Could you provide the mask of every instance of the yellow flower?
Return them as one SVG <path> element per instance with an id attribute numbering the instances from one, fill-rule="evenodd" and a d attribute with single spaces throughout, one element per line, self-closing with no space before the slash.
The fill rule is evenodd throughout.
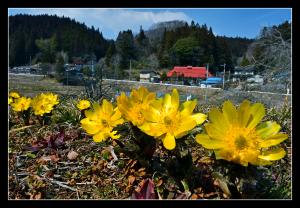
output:
<path id="1" fill-rule="evenodd" d="M 13 102 L 13 98 L 9 97 L 8 99 L 8 103 L 9 105 Z"/>
<path id="2" fill-rule="evenodd" d="M 15 99 L 15 100 L 11 105 L 13 110 L 17 112 L 20 112 L 26 110 L 30 107 L 31 99 L 29 98 L 23 97 L 22 97 Z"/>
<path id="3" fill-rule="evenodd" d="M 54 93 L 41 93 L 32 99 L 31 105 L 34 113 L 35 115 L 39 115 L 43 116 L 43 114 L 48 113 L 50 113 L 53 109 L 53 107 L 59 103 L 58 98 L 58 96 L 53 94 Z"/>
<path id="4" fill-rule="evenodd" d="M 11 92 L 10 94 L 9 92 L 9 97 L 16 98 L 20 98 L 20 97 L 19 93 L 15 92 Z"/>
<path id="5" fill-rule="evenodd" d="M 88 100 L 80 100 L 78 104 L 77 103 L 77 108 L 80 110 L 84 110 L 90 107 L 91 104 L 90 103 Z"/>
<path id="6" fill-rule="evenodd" d="M 181 106 L 179 106 L 179 96 L 177 90 L 173 89 L 172 95 L 167 94 L 162 98 L 156 100 L 151 103 L 149 109 L 142 112 L 146 121 L 143 125 L 139 127 L 142 131 L 149 135 L 157 138 L 162 139 L 163 144 L 166 149 L 171 150 L 175 148 L 176 144 L 175 139 L 181 138 L 197 125 L 201 124 L 205 121 L 207 116 L 201 113 L 192 114 L 197 102 L 195 100 L 191 101 L 187 101 Z"/>
<path id="7" fill-rule="evenodd" d="M 149 108 L 149 103 L 155 99 L 155 93 L 150 93 L 146 88 L 142 87 L 141 86 L 138 90 L 134 89 L 132 91 L 130 95 L 130 97 L 127 97 L 123 91 L 120 96 L 117 99 L 118 108 L 126 119 L 129 121 L 131 121 L 133 125 L 138 126 L 142 125 L 144 122 L 144 117 L 141 111 L 146 110 Z"/>
<path id="8" fill-rule="evenodd" d="M 113 139 L 116 139 L 120 137 L 120 135 L 116 135 L 118 131 L 113 131 L 113 128 L 120 124 L 124 123 L 124 120 L 120 117 L 122 117 L 121 112 L 117 109 L 119 108 L 113 108 L 113 105 L 105 99 L 104 99 L 102 104 L 101 106 L 97 103 L 93 103 L 93 109 L 89 110 L 86 110 L 85 113 L 86 118 L 82 119 L 81 121 L 81 125 L 84 130 L 90 135 L 93 135 L 93 140 L 96 142 L 101 142 L 105 140 L 110 137 Z"/>
<path id="9" fill-rule="evenodd" d="M 222 159 L 238 163 L 244 166 L 248 166 L 248 162 L 254 165 L 268 165 L 274 161 L 283 158 L 286 154 L 285 149 L 279 148 L 265 149 L 277 145 L 288 138 L 288 134 L 278 133 L 281 127 L 275 122 L 268 121 L 259 124 L 265 115 L 265 110 L 263 104 L 257 103 L 250 105 L 249 100 L 244 100 L 243 102 L 237 110 L 230 101 L 224 102 L 222 112 L 216 109 L 212 109 L 209 113 L 209 123 L 205 125 L 206 134 L 200 134 L 196 136 L 196 141 L 204 147 L 208 149 L 213 149 L 215 153 L 216 159 Z"/>

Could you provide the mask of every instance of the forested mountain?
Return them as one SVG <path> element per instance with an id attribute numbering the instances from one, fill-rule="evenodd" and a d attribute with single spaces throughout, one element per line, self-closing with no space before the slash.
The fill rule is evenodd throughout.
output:
<path id="1" fill-rule="evenodd" d="M 68 54 L 69 58 L 93 54 L 96 56 L 97 60 L 105 55 L 108 48 L 108 41 L 104 39 L 101 32 L 93 28 L 88 28 L 85 24 L 79 23 L 72 19 L 65 17 L 61 17 L 45 15 L 38 15 L 34 16 L 30 15 L 16 15 L 9 17 L 9 58 L 10 66 L 29 64 L 30 56 L 33 60 L 40 51 L 36 43 L 36 40 L 43 40 L 52 39 L 53 46 L 55 51 L 63 51 Z"/>
<path id="2" fill-rule="evenodd" d="M 190 25 L 186 24 L 184 26 L 171 30 L 165 30 L 162 39 L 160 48 L 158 50 L 158 56 L 161 66 L 165 67 L 169 67 L 173 65 L 203 65 L 209 62 L 211 71 L 214 72 L 220 69 L 220 65 L 226 63 L 228 69 L 233 69 L 233 68 L 238 57 L 243 55 L 247 49 L 248 46 L 253 40 L 241 38 L 231 38 L 215 36 L 213 33 L 212 28 L 208 28 L 206 24 L 202 25 L 196 24 L 192 21 Z"/>
<path id="3" fill-rule="evenodd" d="M 227 44 L 232 55 L 232 60 L 235 65 L 238 64 L 238 58 L 244 57 L 243 56 L 247 50 L 249 45 L 255 40 L 251 39 L 236 37 L 232 38 L 234 37 L 217 36 L 217 39 L 224 39 L 224 40 Z"/>
<path id="4" fill-rule="evenodd" d="M 176 21 L 170 21 L 157 23 L 152 25 L 146 32 L 145 30 L 145 35 L 152 41 L 161 41 L 162 38 L 165 30 L 169 31 L 174 30 L 177 28 L 182 27 L 183 27 L 187 24 L 188 24 L 187 22 L 175 20 Z"/>
<path id="5" fill-rule="evenodd" d="M 208 28 L 205 24 L 201 25 L 192 21 L 191 24 L 181 21 L 176 21 L 164 22 L 153 25 L 149 30 L 145 31 L 141 27 L 139 33 L 134 35 L 131 30 L 124 31 L 120 31 L 116 40 L 108 40 L 104 39 L 101 32 L 69 18 L 45 15 L 16 15 L 9 17 L 9 57 L 10 67 L 27 64 L 29 64 L 30 58 L 33 63 L 41 62 L 45 63 L 82 62 L 86 62 L 92 59 L 98 62 L 104 63 L 104 70 L 109 74 L 124 74 L 124 71 L 128 70 L 131 64 L 132 68 L 137 70 L 146 69 L 150 69 L 159 70 L 164 68 L 169 69 L 176 65 L 185 65 L 202 66 L 209 63 L 211 72 L 223 69 L 220 65 L 226 63 L 226 69 L 232 69 L 236 64 L 237 57 L 242 57 L 246 51 L 248 46 L 253 40 L 242 38 L 232 38 L 216 36 L 212 33 L 212 28 Z"/>

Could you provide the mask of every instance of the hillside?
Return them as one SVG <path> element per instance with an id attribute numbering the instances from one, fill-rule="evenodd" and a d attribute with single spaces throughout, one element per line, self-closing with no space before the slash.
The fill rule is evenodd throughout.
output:
<path id="1" fill-rule="evenodd" d="M 211 72 L 213 73 L 221 69 L 220 64 L 226 63 L 228 69 L 233 69 L 236 64 L 236 60 L 244 54 L 247 48 L 253 41 L 248 39 L 238 37 L 234 38 L 215 36 L 212 31 L 211 27 L 207 28 L 206 24 L 200 25 L 192 21 L 191 24 L 183 21 L 176 21 L 162 22 L 152 25 L 149 30 L 145 31 L 141 28 L 139 33 L 135 34 L 130 30 L 120 31 L 116 40 L 106 40 L 102 35 L 101 31 L 93 27 L 89 28 L 85 24 L 77 22 L 72 18 L 44 15 L 17 15 L 9 17 L 9 61 L 10 67 L 25 65 L 39 63 L 49 63 L 56 66 L 57 71 L 62 72 L 62 67 L 64 63 L 87 63 L 92 60 L 96 63 L 104 63 L 103 69 L 109 77 L 127 77 L 126 70 L 129 70 L 130 61 L 135 70 L 150 69 L 158 70 L 171 68 L 175 65 L 204 65 L 209 63 Z"/>
<path id="2" fill-rule="evenodd" d="M 152 25 L 146 32 L 145 30 L 145 34 L 150 40 L 154 40 L 161 41 L 165 30 L 168 31 L 174 30 L 177 28 L 184 27 L 187 23 L 187 22 L 176 20 L 174 21 L 160 22 Z"/>
<path id="3" fill-rule="evenodd" d="M 93 28 L 88 28 L 85 24 L 79 23 L 72 19 L 65 17 L 61 17 L 45 15 L 17 15 L 9 17 L 9 54 L 10 66 L 15 66 L 29 64 L 30 58 L 34 59 L 39 50 L 36 44 L 36 40 L 43 39 L 55 38 L 56 45 L 55 50 L 58 51 L 63 51 L 67 53 L 70 59 L 74 57 L 94 54 L 98 59 L 104 56 L 108 46 L 108 42 L 103 37 L 101 32 Z"/>

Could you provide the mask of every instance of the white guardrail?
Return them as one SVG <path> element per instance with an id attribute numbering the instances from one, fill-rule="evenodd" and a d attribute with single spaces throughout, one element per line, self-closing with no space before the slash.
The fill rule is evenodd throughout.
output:
<path id="1" fill-rule="evenodd" d="M 182 87 L 193 88 L 197 88 L 206 89 L 206 87 L 197 86 L 179 85 L 167 83 L 161 83 L 143 82 L 137 81 L 125 80 L 107 79 L 102 79 L 105 80 L 113 82 L 115 81 L 115 82 L 132 83 L 139 83 L 153 85 L 162 85 L 167 86 Z M 279 93 L 268 92 L 256 91 L 239 91 L 239 92 L 256 93 L 264 94 L 281 95 L 290 96 L 293 94 Z M 208 87 L 207 89 L 223 90 L 224 89 L 220 88 Z"/>

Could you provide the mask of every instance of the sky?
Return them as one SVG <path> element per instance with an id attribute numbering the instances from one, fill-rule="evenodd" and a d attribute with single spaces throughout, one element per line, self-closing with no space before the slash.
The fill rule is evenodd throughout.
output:
<path id="1" fill-rule="evenodd" d="M 277 25 L 285 21 L 291 21 L 291 8 L 278 8 L 260 9 L 256 8 L 252 9 L 227 9 L 223 8 L 217 9 L 196 9 L 194 8 L 190 9 L 186 8 L 176 9 L 169 8 L 157 9 L 129 9 L 116 9 L 92 8 L 88 9 L 72 8 L 65 8 L 61 9 L 57 8 L 11 8 L 7 11 L 9 16 L 19 14 L 30 14 L 32 15 L 45 14 L 69 17 L 79 22 L 84 23 L 89 27 L 94 26 L 95 29 L 99 28 L 105 39 L 116 39 L 120 31 L 131 29 L 134 33 L 138 33 L 141 25 L 144 30 L 146 30 L 152 25 L 159 22 L 177 20 L 182 20 L 187 22 L 190 24 L 192 20 L 201 25 L 205 24 L 209 27 L 212 27 L 213 33 L 217 35 L 232 37 L 238 37 L 254 38 L 258 36 L 262 27 L 267 26 Z"/>

